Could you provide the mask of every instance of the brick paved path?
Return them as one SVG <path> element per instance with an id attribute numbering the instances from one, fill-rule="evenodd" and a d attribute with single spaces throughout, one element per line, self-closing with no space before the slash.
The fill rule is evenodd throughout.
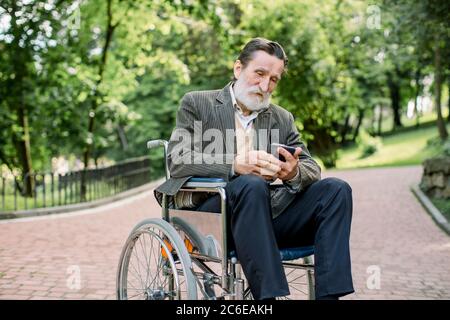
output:
<path id="1" fill-rule="evenodd" d="M 18 220 L 10 222 L 0 221 L 0 299 L 115 299 L 115 277 L 118 260 L 122 246 L 129 232 L 136 223 L 145 218 L 160 216 L 160 210 L 152 196 L 152 192 L 148 191 L 138 196 L 100 208 L 74 213 Z M 354 209 L 351 243 L 354 281 L 356 293 L 345 298 L 352 299 L 450 299 L 450 238 L 436 226 L 409 190 L 410 185 L 420 181 L 421 167 L 369 169 L 349 171 L 327 172 L 323 176 L 337 176 L 349 182 L 353 189 Z M 379 271 L 380 277 L 380 289 L 373 288 L 378 283 L 371 278 Z M 75 288 L 77 284 L 74 277 L 78 272 L 81 277 L 80 289 Z"/>

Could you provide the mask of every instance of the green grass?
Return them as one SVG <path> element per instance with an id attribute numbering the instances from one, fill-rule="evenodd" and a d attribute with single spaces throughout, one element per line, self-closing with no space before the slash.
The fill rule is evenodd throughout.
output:
<path id="1" fill-rule="evenodd" d="M 445 216 L 448 221 L 450 221 L 450 199 L 438 199 L 430 198 L 430 199 L 432 202 L 441 213 Z"/>
<path id="2" fill-rule="evenodd" d="M 436 121 L 437 117 L 436 113 L 434 110 L 423 114 L 419 119 L 419 124 L 426 123 L 432 121 Z M 389 116 L 387 119 L 383 119 L 381 129 L 382 134 L 391 132 L 393 125 L 393 117 Z M 401 122 L 404 127 L 411 127 L 416 126 L 417 120 L 415 117 L 409 118 L 402 112 L 401 118 Z M 442 114 L 446 120 L 448 116 L 448 108 L 443 107 Z M 370 119 L 365 119 L 362 124 L 366 127 L 370 127 L 371 121 Z"/>
<path id="3" fill-rule="evenodd" d="M 361 152 L 356 145 L 341 151 L 339 159 L 336 165 L 337 169 L 359 168 L 370 167 L 399 166 L 410 165 L 419 165 L 426 159 L 437 155 L 440 151 L 439 147 L 433 146 L 426 146 L 429 139 L 438 137 L 438 131 L 437 127 L 430 127 L 396 134 L 382 138 L 382 146 L 377 152 L 370 156 L 365 158 L 361 158 Z M 450 126 L 448 127 L 450 131 Z"/>
<path id="4" fill-rule="evenodd" d="M 24 198 L 18 191 L 15 199 L 11 185 L 6 190 L 5 198 L 0 197 L 0 216 L 3 211 L 10 211 L 49 207 L 61 205 L 66 205 L 80 203 L 79 184 L 73 186 L 71 192 L 69 186 L 66 190 L 62 189 L 59 195 L 58 190 L 58 185 L 55 184 L 54 189 L 53 200 L 52 197 L 51 190 L 46 190 L 45 197 L 41 188 L 37 189 L 36 199 L 34 198 Z M 114 195 L 114 187 L 110 184 L 99 180 L 95 185 L 89 184 L 86 196 L 86 201 L 91 201 Z M 118 185 L 116 191 L 119 192 L 127 189 L 125 185 Z M 93 189 L 95 186 L 95 194 Z"/>

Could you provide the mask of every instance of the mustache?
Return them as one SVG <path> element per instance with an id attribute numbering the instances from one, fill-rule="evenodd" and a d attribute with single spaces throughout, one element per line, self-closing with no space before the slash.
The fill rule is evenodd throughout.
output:
<path id="1" fill-rule="evenodd" d="M 259 88 L 260 87 L 251 87 L 253 88 L 249 88 L 248 93 L 257 94 L 261 95 L 265 99 L 269 97 L 270 95 L 270 93 L 261 91 Z"/>

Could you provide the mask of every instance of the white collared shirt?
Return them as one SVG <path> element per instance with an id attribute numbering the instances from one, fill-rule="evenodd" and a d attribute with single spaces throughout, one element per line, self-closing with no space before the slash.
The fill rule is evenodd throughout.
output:
<path id="1" fill-rule="evenodd" d="M 242 126 L 245 130 L 247 130 L 251 128 L 253 123 L 253 120 L 257 118 L 258 114 L 258 112 L 257 111 L 253 111 L 247 116 L 245 116 L 235 97 L 233 89 L 233 85 L 230 85 L 230 93 L 232 101 L 232 103 L 235 109 L 235 114 L 240 122 Z"/>

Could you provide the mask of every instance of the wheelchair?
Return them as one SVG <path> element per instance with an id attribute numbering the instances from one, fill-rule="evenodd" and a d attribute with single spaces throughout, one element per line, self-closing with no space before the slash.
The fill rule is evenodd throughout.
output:
<path id="1" fill-rule="evenodd" d="M 116 283 L 117 299 L 124 300 L 253 300 L 252 295 L 235 252 L 229 249 L 227 237 L 230 234 L 227 229 L 225 180 L 217 178 L 207 178 L 193 177 L 184 184 L 180 191 L 218 193 L 221 199 L 221 213 L 204 212 L 178 208 L 170 204 L 168 195 L 163 195 L 162 204 L 162 217 L 146 219 L 135 226 L 128 237 L 122 250 L 118 266 Z M 280 248 L 280 254 L 289 286 L 290 295 L 278 299 L 310 300 L 314 298 L 314 246 L 293 248 Z M 164 147 L 166 180 L 170 177 L 167 161 L 168 142 L 164 140 L 152 140 L 147 143 L 147 148 Z"/>

